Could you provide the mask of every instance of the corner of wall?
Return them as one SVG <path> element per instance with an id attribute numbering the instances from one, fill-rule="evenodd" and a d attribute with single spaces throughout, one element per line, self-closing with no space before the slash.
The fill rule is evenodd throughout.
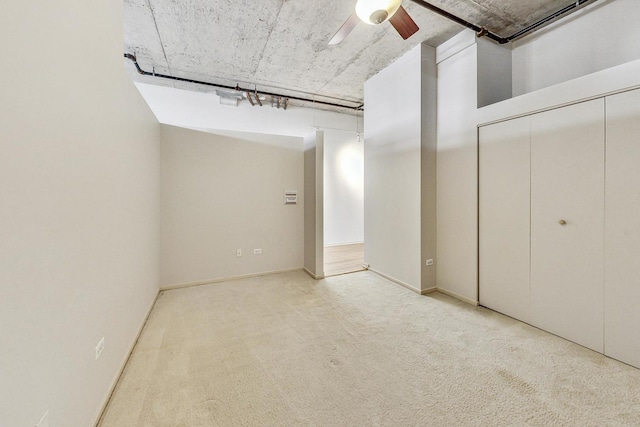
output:
<path id="1" fill-rule="evenodd" d="M 436 264 L 432 261 L 436 257 L 437 245 L 437 79 L 436 48 L 422 44 L 421 57 L 421 172 L 421 253 L 420 261 L 421 269 L 421 292 L 436 288 L 437 278 Z M 431 260 L 431 264 L 427 266 L 427 260 Z"/>
<path id="2" fill-rule="evenodd" d="M 317 276 L 324 276 L 324 131 L 316 131 L 316 148 L 315 185 L 316 189 L 315 194 L 315 247 L 316 256 L 315 257 L 315 272 Z"/>
<path id="3" fill-rule="evenodd" d="M 458 53 L 466 48 L 475 44 L 477 40 L 476 33 L 469 29 L 464 29 L 463 31 L 436 47 L 436 63 L 439 63 Z"/>
<path id="4" fill-rule="evenodd" d="M 437 256 L 434 263 L 437 269 L 436 281 L 438 289 L 471 300 L 477 300 L 477 123 L 476 125 L 478 82 L 478 50 L 477 39 L 472 31 L 466 30 L 438 48 L 437 112 L 437 217 Z"/>
<path id="5" fill-rule="evenodd" d="M 315 278 L 323 277 L 323 200 L 323 131 L 316 131 L 304 138 L 304 201 L 305 205 L 304 220 L 304 270 Z"/>
<path id="6" fill-rule="evenodd" d="M 512 50 L 511 44 L 500 45 L 485 38 L 479 38 L 477 41 L 477 107 L 479 108 L 508 99 L 512 97 Z"/>

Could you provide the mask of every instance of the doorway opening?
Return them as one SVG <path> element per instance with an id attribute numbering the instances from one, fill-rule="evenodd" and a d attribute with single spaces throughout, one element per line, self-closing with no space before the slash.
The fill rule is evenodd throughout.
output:
<path id="1" fill-rule="evenodd" d="M 324 247 L 324 273 L 325 277 L 355 272 L 365 270 L 364 263 L 364 243 L 349 244 Z"/>
<path id="2" fill-rule="evenodd" d="M 324 277 L 365 270 L 364 263 L 364 140 L 359 132 L 330 130 L 325 130 L 324 135 L 323 173 L 324 261 Z"/>

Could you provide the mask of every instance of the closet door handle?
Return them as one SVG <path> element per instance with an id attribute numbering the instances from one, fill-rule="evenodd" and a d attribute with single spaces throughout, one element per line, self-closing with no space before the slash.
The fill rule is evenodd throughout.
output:
<path id="1" fill-rule="evenodd" d="M 562 218 L 559 222 L 559 224 L 563 226 L 567 224 L 567 221 L 563 219 Z"/>

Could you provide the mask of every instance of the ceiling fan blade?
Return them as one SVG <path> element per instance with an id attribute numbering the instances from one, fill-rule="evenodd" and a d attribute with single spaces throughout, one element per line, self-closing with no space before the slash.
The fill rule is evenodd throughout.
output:
<path id="1" fill-rule="evenodd" d="M 357 15 L 353 13 L 340 28 L 328 43 L 329 45 L 333 45 L 338 44 L 344 40 L 351 32 L 355 28 L 358 23 L 359 19 Z"/>
<path id="2" fill-rule="evenodd" d="M 408 39 L 410 37 L 420 29 L 417 25 L 401 5 L 400 7 L 396 12 L 390 19 L 389 21 L 404 40 Z"/>

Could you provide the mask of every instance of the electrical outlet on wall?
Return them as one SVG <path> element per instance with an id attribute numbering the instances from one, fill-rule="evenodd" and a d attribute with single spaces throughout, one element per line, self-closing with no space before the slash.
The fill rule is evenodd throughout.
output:
<path id="1" fill-rule="evenodd" d="M 237 257 L 241 257 L 242 255 L 242 251 L 241 249 L 237 249 L 236 251 L 236 255 Z"/>
<path id="2" fill-rule="evenodd" d="M 105 338 L 103 336 L 102 338 L 97 345 L 95 349 L 95 359 L 97 360 L 100 356 L 102 352 L 104 349 L 105 342 Z"/>
<path id="3" fill-rule="evenodd" d="M 262 254 L 262 249 L 258 248 L 256 249 L 254 249 L 254 255 Z"/>
<path id="4" fill-rule="evenodd" d="M 434 264 L 434 260 L 433 259 L 430 259 L 426 260 L 426 265 L 428 266 L 432 266 Z"/>

